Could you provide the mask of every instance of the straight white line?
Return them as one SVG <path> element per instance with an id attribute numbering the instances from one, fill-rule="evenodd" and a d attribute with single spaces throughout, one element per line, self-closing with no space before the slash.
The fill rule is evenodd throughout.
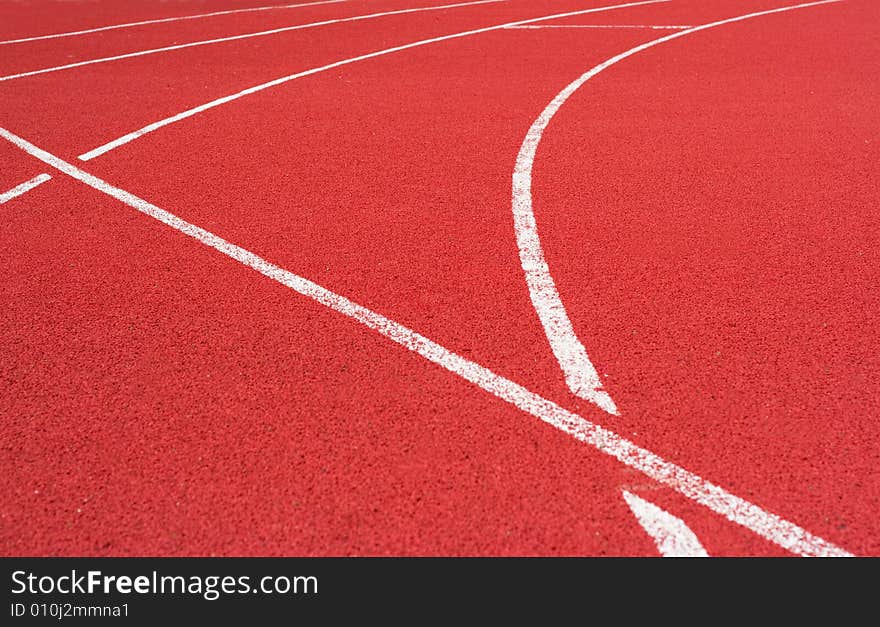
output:
<path id="1" fill-rule="evenodd" d="M 838 2 L 842 0 L 822 0 L 747 14 L 701 25 L 641 44 L 613 57 L 594 67 L 567 86 L 551 101 L 529 128 L 518 154 L 512 179 L 512 209 L 514 226 L 521 263 L 533 305 L 544 329 L 547 339 L 564 375 L 567 385 L 574 394 L 596 404 L 610 413 L 616 414 L 617 410 L 611 398 L 603 389 L 598 375 L 573 327 L 546 262 L 536 224 L 531 191 L 534 159 L 543 134 L 554 115 L 574 92 L 594 76 L 624 59 L 660 44 L 705 30 L 757 17 L 803 8 Z"/>
<path id="2" fill-rule="evenodd" d="M 408 328 L 298 275 L 292 273 L 206 230 L 194 225 L 47 152 L 1 127 L 0 135 L 26 152 L 59 171 L 143 213 L 247 266 L 269 278 L 362 324 L 424 358 L 560 430 L 635 469 L 719 514 L 796 554 L 807 556 L 852 556 L 852 554 L 780 517 L 742 499 L 602 427 L 461 356 Z"/>
<path id="3" fill-rule="evenodd" d="M 683 520 L 670 514 L 657 506 L 629 492 L 624 490 L 623 497 L 641 526 L 652 538 L 662 556 L 667 557 L 709 557 L 708 553 L 702 545 L 696 535 Z"/>
<path id="4" fill-rule="evenodd" d="M 2 194 L 0 194 L 0 204 L 4 204 L 10 200 L 21 195 L 43 183 L 53 178 L 48 174 L 43 173 L 29 180 L 24 182 Z"/>
<path id="5" fill-rule="evenodd" d="M 506 28 L 509 29 L 581 29 L 653 29 L 660 30 L 673 29 L 671 30 L 692 28 L 692 25 L 616 25 L 618 24 L 602 25 L 564 24 L 562 25 L 534 25 L 512 26 Z"/>
<path id="6" fill-rule="evenodd" d="M 97 64 L 189 48 L 228 42 L 329 25 L 377 18 L 382 17 L 476 5 L 491 3 L 504 2 L 508 0 L 476 0 L 472 1 L 446 5 L 422 7 L 382 12 L 327 20 L 232 36 L 199 41 L 139 51 L 118 55 L 94 59 L 14 74 L 0 77 L 0 82 L 87 66 Z"/>
<path id="7" fill-rule="evenodd" d="M 183 16 L 165 18 L 120 24 L 55 34 L 36 36 L 12 40 L 0 41 L 0 45 L 20 43 L 41 40 L 74 36 L 110 30 L 127 28 L 146 25 L 194 19 L 233 14 L 251 12 L 287 9 L 345 2 L 351 0 L 321 0 L 321 1 L 293 4 L 246 8 Z"/>
<path id="8" fill-rule="evenodd" d="M 593 8 L 569 13 L 551 15 L 474 30 L 418 41 L 342 60 L 337 62 L 289 75 L 219 98 L 150 124 L 102 145 L 77 157 L 83 161 L 88 161 L 163 127 L 240 98 L 290 81 L 345 65 L 421 46 L 451 39 L 473 35 L 500 29 L 513 25 L 530 23 L 573 15 L 604 11 L 670 1 L 668 0 L 645 0 L 637 2 Z"/>

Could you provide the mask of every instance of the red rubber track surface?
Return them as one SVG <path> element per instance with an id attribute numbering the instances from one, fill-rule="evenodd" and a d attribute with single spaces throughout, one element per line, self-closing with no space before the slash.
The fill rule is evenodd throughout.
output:
<path id="1" fill-rule="evenodd" d="M 515 1 L 379 18 L 164 53 L 0 82 L 0 125 L 111 183 L 399 323 L 857 555 L 878 555 L 880 431 L 878 416 L 878 173 L 878 6 L 869 0 L 851 0 L 759 17 L 682 37 L 634 55 L 586 82 L 555 115 L 536 154 L 532 194 L 545 255 L 566 310 L 621 414 L 612 416 L 570 394 L 533 308 L 520 265 L 511 213 L 511 176 L 521 142 L 538 114 L 571 81 L 611 56 L 674 31 L 570 28 L 499 30 L 388 54 L 268 88 L 158 130 L 83 165 L 75 156 L 166 116 L 280 76 L 412 41 L 533 17 L 613 4 L 613 0 Z M 344 317 L 62 174 L 2 206 L 0 434 L 0 554 L 12 555 L 658 555 L 658 548 L 620 496 L 626 489 L 686 522 L 710 555 L 791 555 L 781 548 Z M 176 22 L 21 44 L 0 62 L 4 74 L 183 42 L 430 3 L 375 0 Z M 25 2 L 10 10 L 0 37 L 10 38 L 239 7 L 247 3 Z M 700 24 L 785 5 L 781 0 L 676 1 L 562 19 L 554 24 Z M 48 167 L 5 141 L 0 143 L 0 194 Z"/>

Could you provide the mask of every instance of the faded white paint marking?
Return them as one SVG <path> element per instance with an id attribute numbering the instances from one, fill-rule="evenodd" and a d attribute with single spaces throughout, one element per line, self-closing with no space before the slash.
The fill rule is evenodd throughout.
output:
<path id="1" fill-rule="evenodd" d="M 457 38 L 498 30 L 512 25 L 529 23 L 569 16 L 665 2 L 670 0 L 643 0 L 643 1 L 599 7 L 568 13 L 550 15 L 473 30 L 418 41 L 346 59 L 279 78 L 206 103 L 153 123 L 127 134 L 80 155 L 78 158 L 83 161 L 88 161 L 163 127 L 240 98 L 294 80 L 349 64 L 421 46 Z"/>
<path id="2" fill-rule="evenodd" d="M 667 557 L 705 557 L 709 556 L 694 532 L 681 520 L 655 505 L 629 492 L 624 490 L 623 497 L 640 524 L 652 538 L 662 556 Z"/>
<path id="3" fill-rule="evenodd" d="M 422 357 L 607 455 L 663 484 L 790 551 L 803 556 L 852 556 L 849 552 L 780 517 L 742 499 L 604 428 L 453 352 L 411 329 L 368 309 L 309 280 L 294 274 L 208 231 L 190 223 L 53 155 L 1 127 L 0 135 L 26 152 L 59 171 L 143 213 L 249 267 L 263 275 L 364 325 Z"/>
<path id="4" fill-rule="evenodd" d="M 531 191 L 533 166 L 537 149 L 543 134 L 554 115 L 574 92 L 593 77 L 622 60 L 660 44 L 701 31 L 757 17 L 803 8 L 838 2 L 842 0 L 822 0 L 756 12 L 701 25 L 641 44 L 613 57 L 594 67 L 567 86 L 551 101 L 529 128 L 518 154 L 512 179 L 512 210 L 516 237 L 521 263 L 533 305 L 542 324 L 552 350 L 560 366 L 569 387 L 574 394 L 597 405 L 612 414 L 618 413 L 616 407 L 610 397 L 603 389 L 598 375 L 570 321 L 546 262 L 537 228 Z"/>
<path id="5" fill-rule="evenodd" d="M 14 74 L 0 77 L 0 82 L 87 66 L 97 64 L 196 47 L 271 35 L 329 25 L 419 12 L 439 10 L 492 3 L 505 2 L 509 0 L 474 0 L 472 1 L 445 5 L 421 7 L 374 13 L 342 18 L 338 18 L 238 35 L 199 41 L 133 52 L 119 55 L 99 58 L 62 65 Z"/>
<path id="6" fill-rule="evenodd" d="M 47 181 L 52 179 L 51 175 L 46 174 L 41 174 L 31 179 L 20 184 L 4 193 L 0 194 L 0 204 L 4 204 L 10 200 L 19 196 Z"/>
<path id="7" fill-rule="evenodd" d="M 0 45 L 13 44 L 41 40 L 67 37 L 93 33 L 97 32 L 155 24 L 179 21 L 250 12 L 288 9 L 318 5 L 346 2 L 351 0 L 319 0 L 321 1 L 293 4 L 246 8 L 206 13 L 133 22 L 54 34 L 28 37 L 19 39 L 0 41 Z"/>
<path id="8" fill-rule="evenodd" d="M 631 25 L 615 24 L 595 25 L 573 24 L 564 24 L 560 25 L 533 25 L 511 26 L 506 29 L 604 29 L 650 29 L 663 30 L 670 29 L 672 30 L 693 28 L 693 25 Z"/>

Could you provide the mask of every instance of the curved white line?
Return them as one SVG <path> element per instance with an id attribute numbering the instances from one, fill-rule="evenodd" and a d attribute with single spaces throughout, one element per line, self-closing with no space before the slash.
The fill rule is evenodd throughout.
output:
<path id="1" fill-rule="evenodd" d="M 512 25 L 531 23 L 563 17 L 665 2 L 670 0 L 642 0 L 636 2 L 598 7 L 567 13 L 550 15 L 437 37 L 418 41 L 346 59 L 279 78 L 206 103 L 150 124 L 120 137 L 82 154 L 78 158 L 83 161 L 88 161 L 163 127 L 240 98 L 290 81 L 345 65 L 417 47 L 443 41 L 502 29 Z"/>
<path id="2" fill-rule="evenodd" d="M 195 19 L 241 13 L 274 10 L 288 9 L 318 5 L 346 2 L 351 0 L 321 0 L 319 1 L 295 4 L 257 7 L 220 11 L 208 13 L 149 20 L 99 27 L 83 30 L 9 40 L 0 41 L 0 45 L 13 44 L 41 40 L 68 37 L 98 32 L 154 24 Z"/>
<path id="3" fill-rule="evenodd" d="M 358 21 L 389 16 L 491 3 L 504 2 L 508 0 L 474 0 L 467 2 L 445 5 L 422 7 L 374 13 L 342 18 L 338 18 L 237 35 L 198 41 L 139 51 L 67 64 L 9 75 L 0 77 L 0 82 L 76 68 L 80 67 L 178 50 L 277 34 L 340 23 Z"/>
<path id="4" fill-rule="evenodd" d="M 360 323 L 424 358 L 605 454 L 671 488 L 717 513 L 792 552 L 802 556 L 846 557 L 852 554 L 784 519 L 734 495 L 643 448 L 500 375 L 447 349 L 417 332 L 306 279 L 275 265 L 259 256 L 105 181 L 38 147 L 1 127 L 0 135 L 29 154 L 66 175 L 110 196 L 252 269 L 292 290 Z"/>
<path id="5" fill-rule="evenodd" d="M 629 492 L 624 490 L 623 497 L 641 526 L 652 538 L 662 556 L 667 557 L 710 557 L 694 533 L 683 520 L 670 514 L 657 506 Z"/>
<path id="6" fill-rule="evenodd" d="M 578 396 L 592 402 L 613 415 L 618 412 L 610 397 L 603 389 L 598 375 L 572 325 L 546 263 L 537 229 L 531 192 L 533 163 L 543 133 L 555 114 L 571 95 L 586 82 L 604 70 L 629 57 L 660 44 L 704 30 L 765 15 L 838 2 L 842 0 L 822 0 L 747 14 L 697 26 L 656 39 L 632 48 L 597 65 L 571 83 L 552 100 L 529 128 L 518 154 L 512 179 L 512 210 L 519 255 L 533 305 L 541 322 L 550 345 L 571 391 Z"/>

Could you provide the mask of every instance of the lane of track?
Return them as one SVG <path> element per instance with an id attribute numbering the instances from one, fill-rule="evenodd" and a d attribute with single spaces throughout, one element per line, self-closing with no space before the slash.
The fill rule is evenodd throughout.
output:
<path id="1" fill-rule="evenodd" d="M 89 160 L 132 140 L 145 133 L 152 132 L 168 124 L 173 123 L 190 116 L 237 99 L 244 96 L 277 86 L 304 76 L 336 69 L 345 65 L 388 54 L 398 53 L 424 45 L 429 45 L 466 36 L 479 35 L 505 25 L 523 22 L 504 22 L 484 28 L 473 29 L 421 40 L 366 53 L 358 56 L 346 58 L 279 78 L 215 99 L 154 122 L 140 129 L 116 138 L 78 156 L 82 160 Z M 29 180 L 14 184 L 8 191 L 3 193 L 2 197 L 6 203 L 23 190 L 31 189 L 48 179 L 44 173 Z M 634 6 L 664 2 L 669 0 L 645 0 L 631 3 L 612 5 L 605 5 L 574 11 L 580 15 L 611 10 L 618 10 Z M 532 23 L 568 13 L 555 13 L 536 18 L 530 18 L 525 21 Z"/>
<path id="2" fill-rule="evenodd" d="M 350 0 L 313 0 L 315 1 L 263 6 L 235 8 L 223 10 L 218 10 L 202 13 L 139 20 L 139 21 L 88 27 L 61 32 L 27 35 L 22 37 L 0 40 L 0 45 L 10 45 L 75 37 L 102 33 L 104 37 L 108 32 L 112 31 L 150 26 L 158 24 L 167 24 L 235 15 L 237 20 L 241 20 L 245 14 L 257 12 L 276 12 L 293 9 L 332 4 L 338 4 Z"/>
<path id="3" fill-rule="evenodd" d="M 62 56 L 55 49 L 41 55 L 31 46 L 20 46 L 14 49 L 18 54 L 6 54 L 0 69 L 0 82 L 4 82 L 105 63 L 117 62 L 126 59 L 230 42 L 237 42 L 258 37 L 278 36 L 303 29 L 314 28 L 345 22 L 374 19 L 391 15 L 402 15 L 416 12 L 503 2 L 508 0 L 462 0 L 462 2 L 418 5 L 399 3 L 399 6 L 385 6 L 368 9 L 328 12 L 322 4 L 321 10 L 303 11 L 295 16 L 272 20 L 257 19 L 254 27 L 247 28 L 237 20 L 225 25 L 212 24 L 210 29 L 205 29 L 203 23 L 197 23 L 198 29 L 193 29 L 189 22 L 182 25 L 190 28 L 180 33 L 181 26 L 148 30 L 154 37 L 139 37 L 133 42 L 127 32 L 122 46 L 104 34 L 80 44 L 79 56 L 69 53 Z M 54 42 L 63 49 L 69 50 L 71 42 Z"/>
<path id="4" fill-rule="evenodd" d="M 35 140 L 61 154 L 70 157 L 143 125 L 205 102 L 260 83 L 350 57 L 438 36 L 561 12 L 580 10 L 616 3 L 598 1 L 554 0 L 537 6 L 526 0 L 512 0 L 503 3 L 466 7 L 428 14 L 413 14 L 381 18 L 381 25 L 372 21 L 339 24 L 286 34 L 183 50 L 26 78 L 4 83 L 0 114 L 9 126 L 28 131 Z M 70 81 L 76 81 L 78 90 L 67 89 Z M 95 129 L 100 129 L 103 137 L 96 137 Z M 9 181 L 10 187 L 22 181 Z M 76 153 L 66 153 L 75 146 Z"/>
<path id="5" fill-rule="evenodd" d="M 208 3 L 203 0 L 187 0 L 171 3 L 121 3 L 110 0 L 67 0 L 60 2 L 53 0 L 21 0 L 14 3 L 0 3 L 0 41 L 18 39 L 50 34 L 56 34 L 145 21 L 182 18 L 188 16 L 225 11 L 251 10 L 273 4 L 256 0 L 219 0 Z M 280 2 L 275 5 L 298 4 L 297 2 Z M 248 13 L 238 13 L 240 18 Z"/>

